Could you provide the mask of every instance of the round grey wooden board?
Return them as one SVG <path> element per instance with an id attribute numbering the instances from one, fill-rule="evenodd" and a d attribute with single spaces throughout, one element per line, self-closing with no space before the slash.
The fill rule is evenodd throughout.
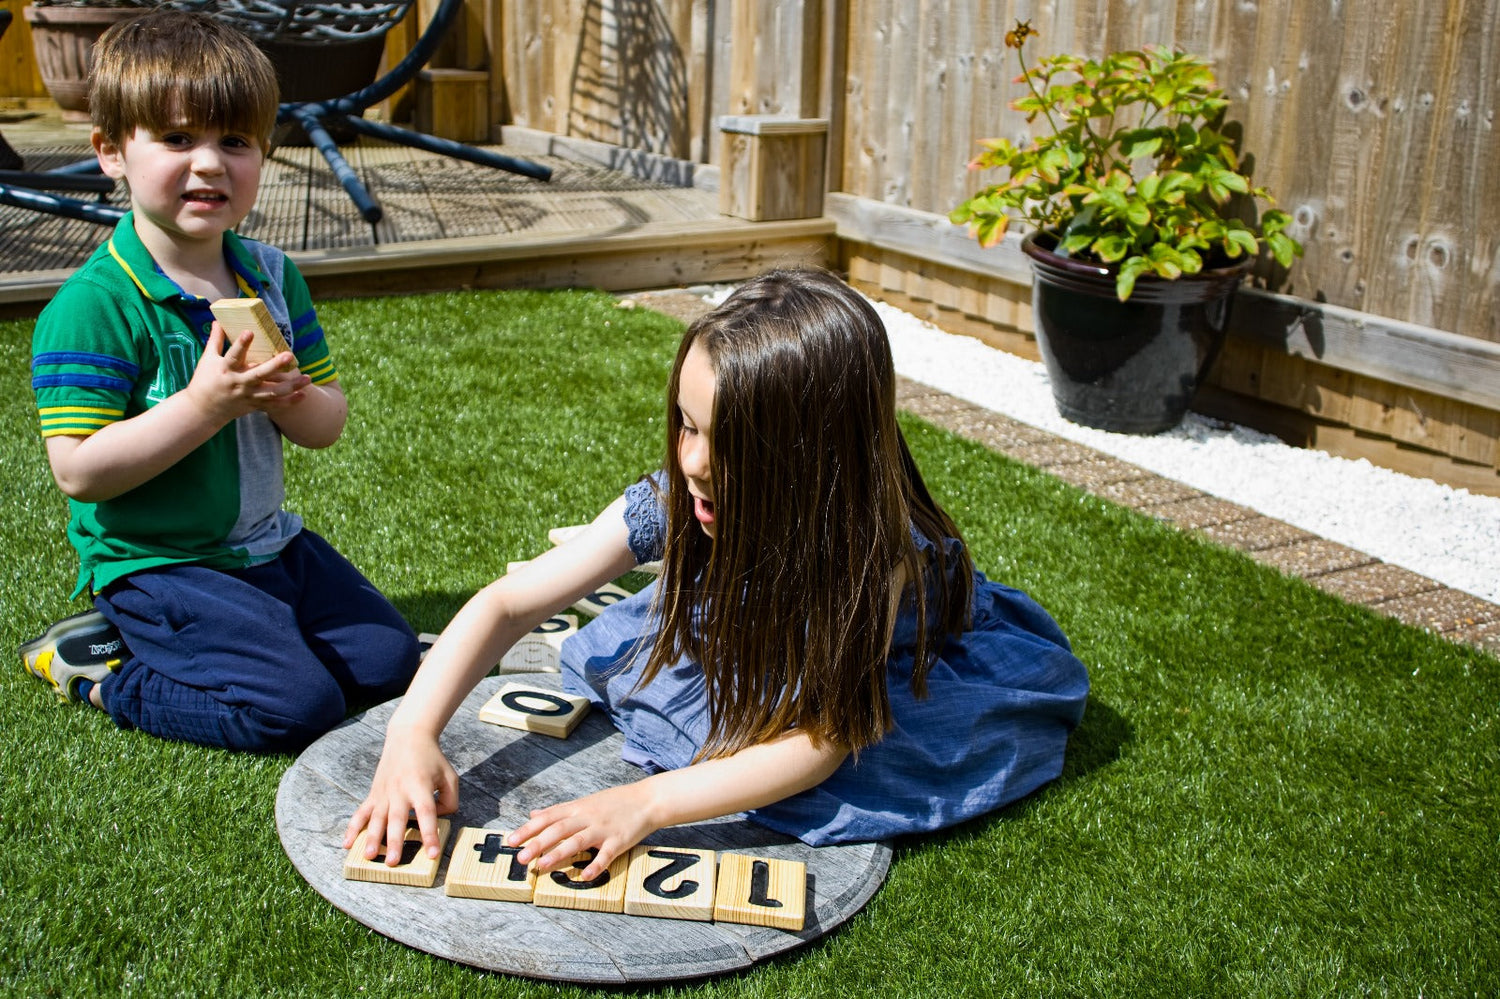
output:
<path id="1" fill-rule="evenodd" d="M 398 701 L 388 702 L 353 718 L 308 747 L 282 777 L 274 810 L 280 840 L 296 868 L 319 893 L 360 923 L 412 947 L 472 966 L 530 977 L 588 983 L 617 983 L 682 979 L 735 971 L 824 935 L 855 914 L 876 891 L 888 871 L 891 850 L 884 842 L 814 848 L 735 816 L 661 830 L 644 840 L 647 844 L 700 848 L 801 861 L 807 865 L 807 920 L 800 933 L 750 926 L 544 908 L 528 904 L 448 897 L 443 890 L 451 846 L 462 826 L 515 829 L 532 809 L 638 779 L 642 772 L 619 759 L 623 738 L 601 712 L 591 712 L 566 741 L 479 722 L 478 711 L 504 681 L 558 689 L 556 673 L 487 678 L 470 694 L 444 732 L 441 746 L 460 776 L 460 801 L 436 884 L 429 889 L 345 880 L 341 836 L 349 817 L 368 791 L 383 742 L 386 724 Z"/>

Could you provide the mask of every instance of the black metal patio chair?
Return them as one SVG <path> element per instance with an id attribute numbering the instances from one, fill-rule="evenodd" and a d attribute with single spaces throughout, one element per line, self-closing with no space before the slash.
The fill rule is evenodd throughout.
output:
<path id="1" fill-rule="evenodd" d="M 367 222 L 374 225 L 384 216 L 382 210 L 342 154 L 330 132 L 331 127 L 547 181 L 552 171 L 544 165 L 362 118 L 363 112 L 411 82 L 432 56 L 461 11 L 463 0 L 443 0 L 413 47 L 399 63 L 369 85 L 348 94 L 327 99 L 283 101 L 278 110 L 278 125 L 299 125 Z M 265 48 L 291 40 L 305 47 L 303 58 L 317 58 L 326 48 L 356 40 L 379 38 L 405 16 L 413 0 L 168 0 L 160 5 L 139 0 L 144 5 L 203 11 L 233 24 Z M 0 203 L 112 226 L 125 212 L 117 206 L 46 193 L 50 190 L 109 192 L 114 183 L 98 175 L 96 161 L 87 160 L 42 173 L 0 173 Z"/>

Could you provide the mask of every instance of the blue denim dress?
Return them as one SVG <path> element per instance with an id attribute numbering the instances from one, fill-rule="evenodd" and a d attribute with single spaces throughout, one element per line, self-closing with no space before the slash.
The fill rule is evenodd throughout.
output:
<path id="1" fill-rule="evenodd" d="M 745 815 L 754 821 L 813 845 L 880 839 L 946 827 L 1016 801 L 1060 775 L 1068 733 L 1080 722 L 1089 686 L 1087 672 L 1050 616 L 1023 592 L 992 582 L 976 571 L 972 629 L 948 642 L 927 676 L 928 696 L 918 700 L 910 688 L 916 625 L 913 611 L 898 617 L 886 669 L 894 724 L 881 741 L 851 757 L 821 785 Z M 649 607 L 655 585 L 611 606 L 562 645 L 563 686 L 607 713 L 626 738 L 622 758 L 652 773 L 687 766 L 707 737 L 708 712 L 704 675 L 699 664 L 686 659 L 663 671 L 643 690 L 632 690 L 660 626 Z M 643 562 L 662 557 L 665 513 L 648 482 L 629 487 L 625 515 L 632 552 Z"/>

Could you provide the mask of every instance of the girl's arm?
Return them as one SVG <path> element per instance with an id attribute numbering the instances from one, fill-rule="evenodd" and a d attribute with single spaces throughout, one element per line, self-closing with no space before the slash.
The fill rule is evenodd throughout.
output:
<path id="1" fill-rule="evenodd" d="M 410 812 L 415 814 L 429 857 L 439 857 L 436 815 L 454 812 L 458 805 L 458 776 L 439 748 L 439 735 L 466 696 L 513 644 L 542 621 L 638 564 L 628 546 L 623 496 L 610 505 L 578 536 L 483 588 L 463 606 L 428 653 L 388 725 L 383 751 L 368 795 L 349 821 L 344 839 L 345 850 L 351 847 L 361 831 L 368 831 L 364 854 L 373 860 L 384 842 L 401 843 Z M 387 864 L 399 863 L 400 849 L 387 851 Z"/>
<path id="2" fill-rule="evenodd" d="M 816 743 L 801 731 L 791 730 L 768 742 L 753 745 L 729 756 L 703 761 L 678 770 L 662 772 L 633 783 L 603 790 L 579 799 L 531 812 L 531 819 L 508 837 L 509 846 L 524 846 L 515 859 L 524 864 L 536 859 L 542 872 L 566 866 L 577 853 L 595 847 L 598 853 L 580 876 L 586 881 L 603 873 L 612 861 L 658 828 L 721 816 L 767 805 L 818 785 L 840 767 L 849 752 L 843 746 Z"/>

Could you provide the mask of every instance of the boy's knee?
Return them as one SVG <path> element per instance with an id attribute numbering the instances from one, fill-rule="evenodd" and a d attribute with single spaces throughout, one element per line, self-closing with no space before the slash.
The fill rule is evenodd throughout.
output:
<path id="1" fill-rule="evenodd" d="M 346 660 L 348 672 L 347 681 L 352 681 L 351 700 L 376 703 L 401 695 L 405 692 L 420 663 L 420 644 L 416 634 L 410 628 L 379 628 L 379 635 L 372 635 L 357 655 Z"/>
<path id="2" fill-rule="evenodd" d="M 409 629 L 392 644 L 383 675 L 377 675 L 377 693 L 394 696 L 404 693 L 420 663 L 421 648 L 417 635 Z"/>
<path id="3" fill-rule="evenodd" d="M 345 701 L 335 688 L 315 697 L 306 696 L 276 704 L 247 706 L 233 712 L 222 724 L 226 748 L 239 751 L 269 753 L 299 751 L 342 722 L 345 715 Z"/>

